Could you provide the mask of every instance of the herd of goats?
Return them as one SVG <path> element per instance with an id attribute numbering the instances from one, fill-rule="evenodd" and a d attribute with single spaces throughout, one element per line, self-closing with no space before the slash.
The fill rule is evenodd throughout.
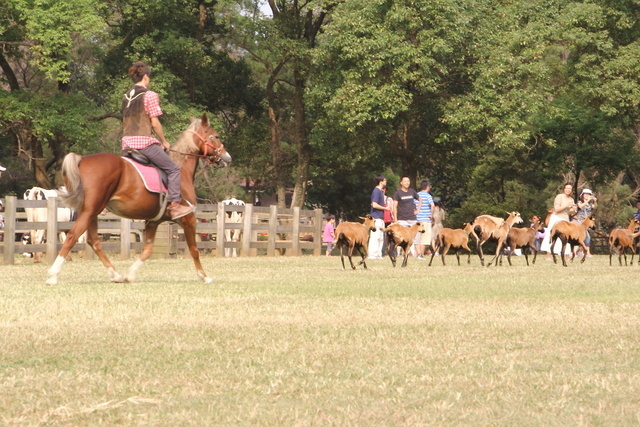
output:
<path id="1" fill-rule="evenodd" d="M 538 251 L 534 244 L 537 232 L 543 232 L 549 220 L 549 214 L 544 222 L 535 218 L 530 228 L 518 228 L 512 226 L 523 222 L 520 212 L 509 212 L 505 219 L 489 215 L 480 215 L 471 223 L 466 223 L 463 229 L 442 228 L 435 236 L 429 267 L 436 253 L 440 254 L 444 266 L 445 257 L 449 250 L 454 250 L 460 266 L 460 251 L 465 250 L 468 254 L 468 263 L 470 263 L 471 251 L 468 245 L 470 237 L 475 243 L 482 267 L 485 263 L 482 247 L 487 241 L 496 241 L 496 253 L 486 266 L 490 266 L 497 261 L 502 264 L 503 248 L 509 248 L 507 258 L 510 266 L 512 253 L 520 247 L 529 266 L 528 254 L 530 250 L 534 253 L 532 263 L 535 263 Z M 352 268 L 356 268 L 351 258 L 356 249 L 363 259 L 359 263 L 366 269 L 367 248 L 370 231 L 375 231 L 374 219 L 370 216 L 362 217 L 363 223 L 353 222 L 341 222 L 335 229 L 335 244 L 340 253 L 343 267 L 345 269 L 344 256 L 345 249 Z M 575 256 L 574 248 L 581 247 L 583 253 L 581 262 L 585 261 L 588 252 L 585 242 L 587 230 L 595 227 L 595 219 L 590 216 L 580 223 L 565 221 L 557 222 L 550 230 L 551 253 L 554 263 L 557 263 L 554 247 L 559 239 L 562 248 L 571 247 L 571 261 Z M 404 252 L 402 267 L 406 266 L 410 248 L 417 234 L 425 232 L 424 225 L 419 222 L 409 228 L 396 224 L 392 224 L 385 228 L 387 251 L 394 267 L 396 263 L 397 249 L 401 248 Z M 640 221 L 632 219 L 627 229 L 613 229 L 608 237 L 611 263 L 613 254 L 617 252 L 620 265 L 622 265 L 622 255 L 627 266 L 626 250 L 631 252 L 631 265 L 633 260 L 640 237 L 640 231 L 636 231 L 640 225 Z M 567 266 L 566 257 L 561 255 L 563 266 Z"/>

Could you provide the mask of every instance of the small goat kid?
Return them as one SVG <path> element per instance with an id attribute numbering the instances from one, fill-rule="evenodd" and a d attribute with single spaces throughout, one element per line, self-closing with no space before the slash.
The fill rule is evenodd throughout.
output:
<path id="1" fill-rule="evenodd" d="M 336 238 L 334 242 L 337 248 L 340 252 L 343 269 L 345 268 L 343 247 L 348 249 L 348 256 L 352 269 L 357 269 L 352 260 L 353 251 L 356 247 L 362 258 L 358 265 L 362 264 L 366 270 L 367 268 L 365 260 L 367 256 L 367 251 L 369 236 L 369 231 L 375 231 L 374 219 L 369 215 L 359 218 L 365 221 L 363 223 L 351 222 L 342 222 L 335 228 L 335 233 Z"/>
<path id="2" fill-rule="evenodd" d="M 396 266 L 396 253 L 397 247 L 403 248 L 404 254 L 404 258 L 401 267 L 406 267 L 411 245 L 413 244 L 416 234 L 425 232 L 424 224 L 418 222 L 410 227 L 406 227 L 395 223 L 384 229 L 387 236 L 387 251 L 394 267 Z"/>
<path id="3" fill-rule="evenodd" d="M 588 251 L 586 246 L 584 243 L 588 229 L 594 227 L 595 223 L 595 219 L 591 216 L 590 216 L 580 223 L 573 223 L 566 221 L 561 221 L 555 224 L 550 231 L 551 251 L 554 263 L 557 263 L 556 256 L 553 249 L 557 240 L 560 239 L 563 248 L 565 248 L 567 243 L 570 245 L 572 255 L 571 260 L 575 259 L 575 254 L 573 250 L 574 246 L 581 246 L 583 250 L 583 256 L 580 263 L 584 263 Z M 567 266 L 566 260 L 562 253 L 561 255 L 563 266 Z"/>
<path id="4" fill-rule="evenodd" d="M 497 243 L 496 252 L 494 256 L 487 266 L 490 266 L 499 256 L 506 241 L 509 231 L 514 223 L 522 223 L 522 219 L 519 212 L 514 211 L 512 212 L 507 212 L 508 218 L 504 219 L 488 215 L 482 215 L 477 217 L 472 224 L 473 226 L 472 238 L 476 241 L 476 245 L 478 253 L 482 266 L 484 266 L 484 255 L 482 251 L 482 245 L 489 240 L 495 240 Z"/>
<path id="5" fill-rule="evenodd" d="M 628 265 L 627 262 L 626 249 L 628 248 L 632 254 L 630 262 L 632 266 L 635 253 L 635 241 L 636 237 L 640 236 L 640 232 L 634 234 L 634 230 L 640 225 L 640 221 L 635 218 L 631 219 L 627 229 L 615 229 L 610 232 L 609 239 L 610 261 L 610 267 L 612 264 L 612 257 L 615 250 L 618 253 L 619 263 L 622 267 L 622 257 L 624 254 L 625 266 Z M 640 256 L 639 258 L 639 265 L 640 263 Z"/>
<path id="6" fill-rule="evenodd" d="M 465 227 L 462 229 L 443 228 L 437 235 L 429 264 L 430 267 L 437 251 L 441 255 L 443 267 L 445 264 L 445 256 L 448 252 L 450 248 L 454 248 L 459 267 L 460 265 L 460 250 L 465 249 L 468 253 L 468 259 L 467 263 L 470 264 L 471 251 L 468 245 L 469 236 L 473 231 L 473 226 L 469 223 L 464 223 Z"/>
<path id="7" fill-rule="evenodd" d="M 522 248 L 522 252 L 525 257 L 527 266 L 529 266 L 528 255 L 529 251 L 533 251 L 534 255 L 532 260 L 532 264 L 535 264 L 538 252 L 534 245 L 535 239 L 535 233 L 544 231 L 544 224 L 538 219 L 536 219 L 530 228 L 511 228 L 507 237 L 506 244 L 510 249 L 507 258 L 510 266 L 512 265 L 511 261 L 511 257 L 515 249 Z"/>

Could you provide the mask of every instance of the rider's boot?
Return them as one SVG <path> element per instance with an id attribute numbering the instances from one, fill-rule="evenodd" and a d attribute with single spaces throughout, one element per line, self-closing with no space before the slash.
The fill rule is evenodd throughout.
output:
<path id="1" fill-rule="evenodd" d="M 171 203 L 168 208 L 169 213 L 170 212 L 172 221 L 185 216 L 193 212 L 194 211 L 193 207 L 184 205 L 180 205 L 180 203 L 176 201 Z"/>

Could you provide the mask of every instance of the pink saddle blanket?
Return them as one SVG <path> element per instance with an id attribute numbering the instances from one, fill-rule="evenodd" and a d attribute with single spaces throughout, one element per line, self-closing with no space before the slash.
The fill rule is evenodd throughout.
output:
<path id="1" fill-rule="evenodd" d="M 158 171 L 156 168 L 149 166 L 142 165 L 138 163 L 127 157 L 121 157 L 130 163 L 135 167 L 142 179 L 144 183 L 147 190 L 151 192 L 158 193 L 166 193 L 167 189 L 166 188 L 160 179 Z"/>

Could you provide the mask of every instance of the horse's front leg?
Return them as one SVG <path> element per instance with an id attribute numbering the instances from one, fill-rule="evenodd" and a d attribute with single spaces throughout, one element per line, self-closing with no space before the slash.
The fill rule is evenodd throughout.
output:
<path id="1" fill-rule="evenodd" d="M 204 270 L 200 261 L 200 254 L 196 242 L 196 219 L 194 214 L 182 218 L 178 223 L 181 225 L 184 231 L 185 239 L 196 269 L 198 277 L 205 283 L 212 283 L 213 279 L 207 276 L 206 272 Z"/>

